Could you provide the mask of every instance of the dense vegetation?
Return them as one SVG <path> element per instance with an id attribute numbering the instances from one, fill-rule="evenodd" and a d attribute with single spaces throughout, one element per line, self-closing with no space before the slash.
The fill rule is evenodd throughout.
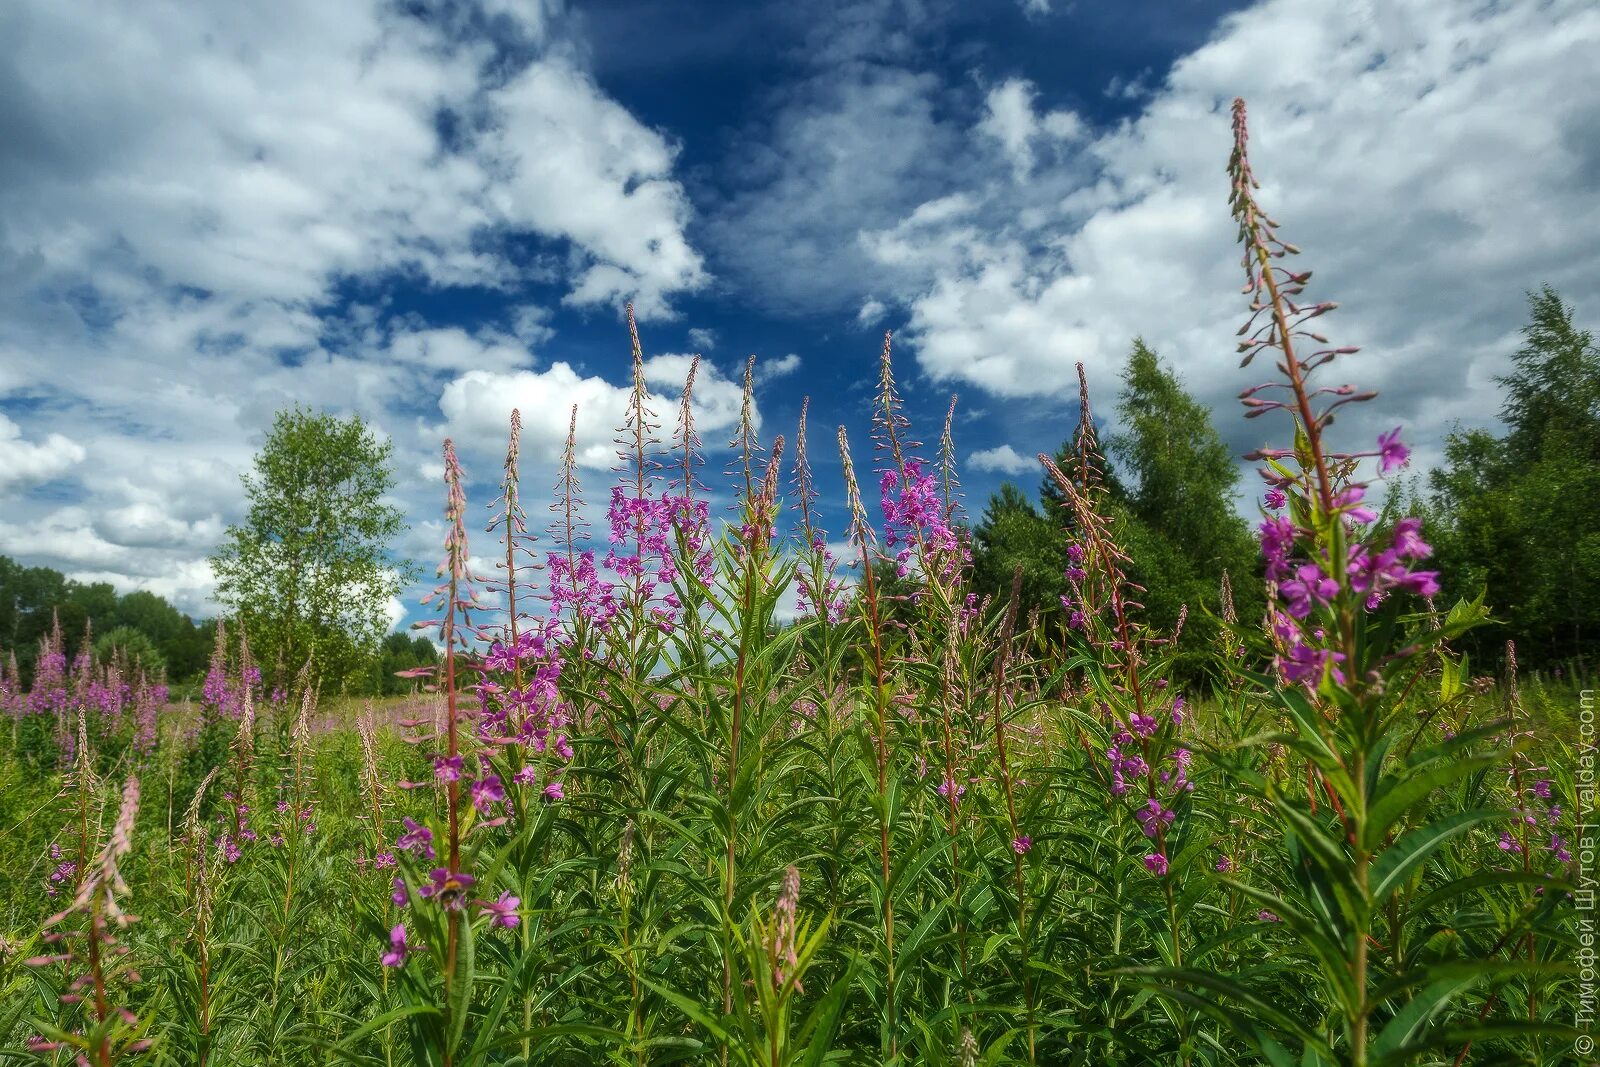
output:
<path id="1" fill-rule="evenodd" d="M 312 658 L 285 692 L 270 689 L 248 643 L 221 626 L 194 707 L 164 711 L 121 688 L 122 665 L 72 664 L 48 643 L 27 690 L 5 689 L 10 728 L 0 743 L 0 826 L 6 830 L 0 1044 L 18 1062 L 209 1064 L 1035 1064 L 1378 1065 L 1573 1062 L 1576 1039 L 1574 681 L 1517 671 L 1475 678 L 1461 650 L 1487 623 L 1481 596 L 1444 601 L 1427 529 L 1413 515 L 1378 515 L 1368 493 L 1408 456 L 1397 432 L 1355 457 L 1330 453 L 1322 431 L 1348 394 L 1318 392 L 1319 368 L 1344 355 L 1307 326 L 1326 312 L 1253 196 L 1242 103 L 1235 103 L 1234 198 L 1251 304 L 1240 353 L 1277 366 L 1245 395 L 1285 443 L 1255 454 L 1265 471 L 1257 562 L 1245 569 L 1225 502 L 1232 469 L 1203 416 L 1141 345 L 1126 383 L 1120 478 L 1111 477 L 1087 402 L 1070 445 L 1044 463 L 1052 489 L 1031 528 L 1015 500 L 979 529 L 990 544 L 1059 545 L 1060 584 L 1025 551 L 986 596 L 955 508 L 948 424 L 938 463 L 916 454 L 885 344 L 874 416 L 878 521 L 870 518 L 844 429 L 838 431 L 851 550 L 866 563 L 854 588 L 818 521 L 804 412 L 793 441 L 757 442 L 748 397 L 733 466 L 740 520 L 714 527 L 700 485 L 690 369 L 670 442 L 660 443 L 635 331 L 633 393 L 599 550 L 589 544 L 570 436 L 555 526 L 535 554 L 519 493 L 516 415 L 492 526 L 495 578 L 471 574 L 464 480 L 451 442 L 444 442 L 446 543 L 431 632 L 442 652 L 429 692 L 376 709 L 322 706 Z M 803 618 L 782 626 L 779 609 L 800 586 Z M 788 544 L 777 527 L 788 506 L 798 518 Z M 1141 565 L 1128 544 L 1166 545 Z"/>

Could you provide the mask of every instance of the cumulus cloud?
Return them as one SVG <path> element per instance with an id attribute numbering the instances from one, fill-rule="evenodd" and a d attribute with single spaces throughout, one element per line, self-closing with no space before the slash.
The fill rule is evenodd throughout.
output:
<path id="1" fill-rule="evenodd" d="M 703 353 L 711 350 L 715 347 L 717 338 L 716 332 L 710 329 L 697 327 L 689 330 L 687 334 L 687 339 L 690 347 Z"/>
<path id="2" fill-rule="evenodd" d="M 1524 312 L 1523 291 L 1547 280 L 1580 300 L 1600 268 L 1600 253 L 1588 237 L 1600 224 L 1600 130 L 1587 103 L 1600 95 L 1600 69 L 1582 58 L 1600 46 L 1600 11 L 1585 3 L 1482 5 L 1470 2 L 1359 3 L 1319 8 L 1272 0 L 1223 21 L 1209 43 L 1179 60 L 1137 117 L 1081 145 L 1079 166 L 1093 166 L 1052 202 L 994 187 L 960 204 L 938 197 L 864 238 L 862 247 L 904 279 L 921 263 L 930 280 L 902 292 L 910 311 L 909 336 L 923 370 L 937 380 L 967 381 L 1001 397 L 1070 396 L 1074 361 L 1087 363 L 1091 384 L 1108 391 L 1136 332 L 1169 358 L 1206 400 L 1226 411 L 1242 380 L 1230 342 L 1243 313 L 1223 166 L 1230 146 L 1227 105 L 1236 93 L 1249 99 L 1261 198 L 1316 269 L 1315 294 L 1343 305 L 1324 322 L 1340 341 L 1366 346 L 1341 372 L 1389 394 L 1351 411 L 1345 422 L 1364 439 L 1403 419 L 1419 439 L 1437 441 L 1454 421 L 1487 422 L 1497 403 L 1491 378 L 1503 369 Z M 1016 165 L 1032 128 L 1016 87 L 1009 82 L 975 135 L 1003 146 Z M 1224 419 L 1235 437 L 1262 431 Z"/>
<path id="3" fill-rule="evenodd" d="M 209 294 L 297 302 L 320 299 L 338 275 L 411 270 L 439 284 L 509 284 L 523 269 L 495 246 L 500 234 L 525 232 L 571 241 L 580 259 L 567 299 L 584 304 L 634 296 L 642 314 L 663 313 L 668 294 L 703 282 L 702 261 L 684 237 L 688 201 L 671 174 L 675 149 L 663 136 L 638 122 L 559 52 L 542 55 L 491 88 L 487 46 L 452 40 L 448 26 L 413 18 L 375 0 L 334 5 L 292 0 L 266 16 L 229 4 L 62 5 L 26 2 L 0 17 L 0 31 L 18 46 L 8 51 L 0 122 L 19 133 L 0 164 L 0 209 L 7 222 L 0 262 L 44 281 L 89 269 L 113 299 L 146 277 Z M 454 144 L 440 136 L 441 111 L 474 119 Z"/>
<path id="4" fill-rule="evenodd" d="M 753 132 L 732 176 L 733 190 L 707 221 L 707 231 L 721 262 L 759 299 L 773 308 L 843 311 L 859 306 L 862 292 L 885 281 L 883 270 L 856 243 L 860 232 L 894 224 L 909 198 L 926 198 L 960 187 L 966 171 L 961 132 L 940 114 L 952 91 L 937 75 L 896 65 L 845 58 L 785 92 L 784 102 L 767 123 Z"/>
<path id="5" fill-rule="evenodd" d="M 973 470 L 1014 475 L 1023 473 L 1037 467 L 1037 460 L 1021 455 L 1010 444 L 1003 444 L 995 447 L 975 451 L 968 457 L 968 464 Z"/>
<path id="6" fill-rule="evenodd" d="M 239 480 L 277 410 L 298 402 L 363 417 L 396 445 L 400 502 L 412 513 L 434 502 L 418 473 L 435 463 L 439 390 L 469 371 L 511 376 L 530 367 L 560 302 L 587 309 L 632 300 L 641 319 L 674 315 L 673 299 L 709 280 L 687 233 L 691 204 L 675 173 L 679 146 L 611 98 L 578 61 L 584 50 L 556 37 L 563 21 L 556 3 L 397 6 L 380 0 L 334 4 L 289 0 L 266 13 L 227 3 L 62 4 L 25 0 L 0 12 L 0 86 L 0 370 L 0 491 L 71 475 L 74 484 L 8 498 L 0 550 L 75 573 L 114 577 L 122 587 L 167 589 L 198 611 L 212 588 L 203 558 L 244 504 Z M 396 285 L 429 294 L 469 287 L 504 301 L 504 311 L 471 328 L 439 326 L 390 305 Z M 93 499 L 92 514 L 65 500 Z"/>
<path id="7" fill-rule="evenodd" d="M 1084 133 L 1084 124 L 1077 114 L 1069 109 L 1058 109 L 1041 114 L 1035 109 L 1036 87 L 1026 79 L 1012 78 L 991 89 L 987 95 L 985 112 L 977 127 L 979 132 L 995 140 L 1008 158 L 1018 181 L 1025 180 L 1034 168 L 1036 147 L 1054 142 L 1072 141 Z"/>
<path id="8" fill-rule="evenodd" d="M 760 366 L 763 377 L 770 379 L 788 376 L 798 370 L 802 363 L 801 357 L 795 353 L 789 353 L 785 355 Z"/>
<path id="9" fill-rule="evenodd" d="M 557 463 L 565 447 L 574 404 L 577 408 L 576 437 L 578 463 L 592 470 L 608 470 L 617 464 L 616 428 L 623 426 L 630 389 L 595 375 L 582 376 L 566 362 L 555 362 L 545 369 L 502 372 L 473 369 L 445 386 L 439 405 L 450 432 L 486 450 L 503 442 L 512 408 L 522 411 L 524 453 L 534 463 Z M 736 426 L 742 401 L 742 386 L 703 359 L 694 384 L 693 405 L 697 428 L 706 435 Z M 646 383 L 659 394 L 654 406 L 658 413 L 670 409 L 683 388 L 692 356 L 666 353 L 644 361 Z"/>
<path id="10" fill-rule="evenodd" d="M 25 441 L 17 424 L 0 413 L 0 493 L 14 486 L 44 481 L 57 477 L 83 461 L 86 453 L 81 445 L 60 433 L 50 433 L 37 443 Z"/>

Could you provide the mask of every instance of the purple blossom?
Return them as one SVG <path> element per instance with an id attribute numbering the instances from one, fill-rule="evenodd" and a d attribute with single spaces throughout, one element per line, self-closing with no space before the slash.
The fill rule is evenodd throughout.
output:
<path id="1" fill-rule="evenodd" d="M 514 928 L 519 924 L 520 918 L 517 912 L 520 902 L 519 898 L 513 896 L 508 892 L 503 892 L 497 901 L 477 901 L 478 906 L 491 916 L 490 927 L 499 926 L 506 928 Z"/>
<path id="2" fill-rule="evenodd" d="M 1161 853 L 1157 852 L 1148 854 L 1143 858 L 1144 867 L 1152 874 L 1158 876 L 1165 876 L 1168 872 L 1169 866 L 1167 857 Z"/>
<path id="3" fill-rule="evenodd" d="M 1153 839 L 1157 837 L 1158 832 L 1171 825 L 1175 818 L 1175 813 L 1169 809 L 1164 808 L 1159 800 L 1152 797 L 1147 800 L 1145 807 L 1136 811 L 1135 816 L 1145 836 Z"/>
<path id="4" fill-rule="evenodd" d="M 1020 856 L 1026 855 L 1031 849 L 1033 843 L 1030 835 L 1022 835 L 1013 839 L 1012 846 L 1015 853 Z"/>
<path id="5" fill-rule="evenodd" d="M 407 851 L 420 851 L 430 860 L 436 856 L 432 845 L 433 835 L 432 830 L 418 824 L 408 816 L 401 819 L 406 831 L 396 840 L 396 848 Z"/>
<path id="6" fill-rule="evenodd" d="M 1409 448 L 1399 440 L 1401 430 L 1397 426 L 1394 430 L 1379 435 L 1379 473 L 1384 476 L 1405 464 L 1410 456 Z"/>
<path id="7" fill-rule="evenodd" d="M 473 782 L 470 789 L 472 802 L 480 814 L 485 814 L 497 803 L 504 801 L 506 794 L 499 777 L 491 774 Z"/>
<path id="8" fill-rule="evenodd" d="M 403 965 L 408 955 L 417 950 L 417 946 L 410 945 L 407 940 L 407 935 L 403 922 L 393 927 L 390 933 L 390 949 L 381 956 L 381 964 L 386 967 L 399 967 Z"/>

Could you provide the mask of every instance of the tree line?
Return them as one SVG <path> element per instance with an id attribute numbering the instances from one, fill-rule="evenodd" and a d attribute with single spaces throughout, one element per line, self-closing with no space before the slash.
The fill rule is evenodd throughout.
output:
<path id="1" fill-rule="evenodd" d="M 1591 670 L 1600 637 L 1600 349 L 1557 292 L 1547 286 L 1529 295 L 1529 318 L 1509 373 L 1496 379 L 1503 392 L 1500 430 L 1458 430 L 1447 436 L 1443 466 L 1398 483 L 1380 515 L 1420 514 L 1442 573 L 1441 607 L 1483 594 L 1495 621 L 1465 642 L 1472 659 L 1486 672 L 1502 665 L 1507 641 L 1515 642 L 1518 663 L 1528 668 Z M 1225 611 L 1247 620 L 1261 617 L 1266 595 L 1254 531 L 1236 509 L 1239 468 L 1211 421 L 1209 410 L 1188 394 L 1176 372 L 1139 339 L 1135 341 L 1124 369 L 1116 410 L 1119 429 L 1106 443 L 1106 480 L 1115 530 L 1153 626 L 1171 633 L 1184 613 L 1179 673 L 1198 671 Z M 973 586 L 980 594 L 1005 598 L 1020 567 L 1023 610 L 1061 618 L 1071 520 L 1055 483 L 1046 478 L 1033 497 L 1009 481 L 993 494 L 972 527 Z M 1058 467 L 1073 467 L 1071 438 L 1057 452 Z"/>

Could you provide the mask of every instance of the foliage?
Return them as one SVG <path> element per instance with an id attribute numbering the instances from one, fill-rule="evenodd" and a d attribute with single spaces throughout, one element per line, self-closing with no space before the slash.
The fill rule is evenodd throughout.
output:
<path id="1" fill-rule="evenodd" d="M 1506 430 L 1500 437 L 1483 430 L 1455 432 L 1446 441 L 1446 466 L 1432 473 L 1428 513 L 1441 525 L 1437 545 L 1446 590 L 1460 597 L 1484 592 L 1506 629 L 1468 645 L 1480 655 L 1494 654 L 1507 635 L 1515 639 L 1527 662 L 1548 666 L 1591 656 L 1600 635 L 1600 350 L 1589 331 L 1577 328 L 1571 308 L 1548 286 L 1529 296 L 1530 321 L 1523 331 L 1524 344 L 1512 357 L 1514 371 L 1498 380 L 1507 392 L 1501 414 Z"/>
<path id="2" fill-rule="evenodd" d="M 119 596 L 108 583 L 79 583 L 47 567 L 26 567 L 0 555 L 0 647 L 15 654 L 24 682 L 30 682 L 41 642 L 59 625 L 65 640 L 64 653 L 76 657 L 84 633 L 103 635 L 113 630 L 137 630 L 149 640 L 173 681 L 189 680 L 204 670 L 213 635 L 204 624 L 197 624 L 158 595 L 147 591 L 135 591 Z"/>
<path id="3" fill-rule="evenodd" d="M 393 485 L 392 444 L 379 438 L 357 415 L 344 418 L 300 408 L 280 412 L 244 484 L 251 504 L 244 525 L 231 526 L 211 564 L 217 577 L 217 599 L 241 618 L 257 656 L 280 686 L 309 659 L 320 685 L 337 689 L 369 668 L 388 625 L 387 604 L 400 590 L 408 566 L 393 559 L 388 546 L 405 529 L 401 511 L 386 498 Z"/>

